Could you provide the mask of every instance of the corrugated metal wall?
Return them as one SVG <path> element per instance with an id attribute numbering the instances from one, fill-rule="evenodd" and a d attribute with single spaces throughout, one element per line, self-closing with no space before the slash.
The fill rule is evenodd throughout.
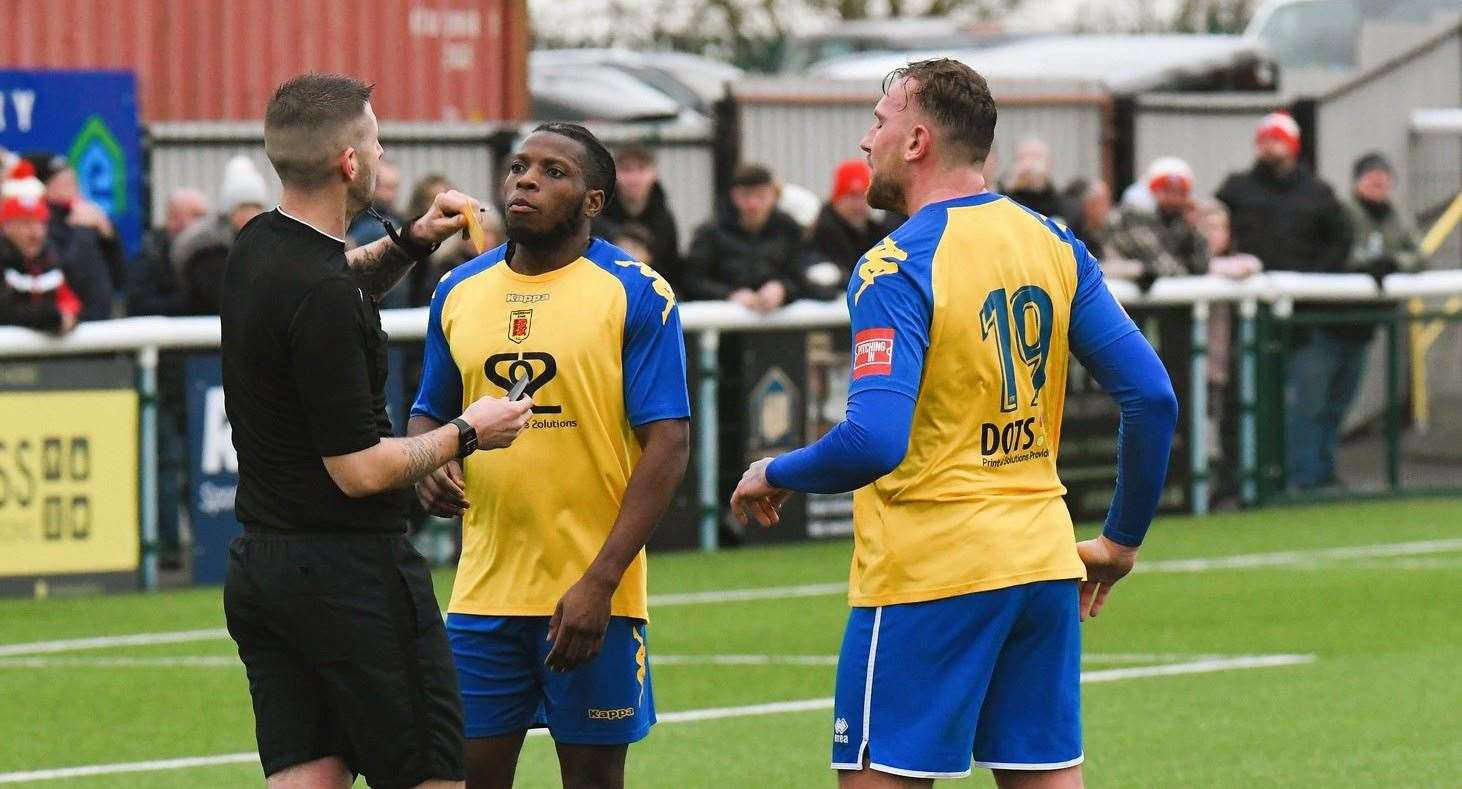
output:
<path id="1" fill-rule="evenodd" d="M 380 118 L 398 120 L 446 120 L 519 119 L 526 116 L 529 21 L 525 0 L 250 0 L 246 2 L 207 0 L 0 0 L 0 63 L 19 68 L 117 68 L 137 71 L 142 115 L 145 120 L 244 120 L 259 117 L 277 83 L 306 70 L 341 71 L 378 83 L 375 105 Z"/>
<path id="2" fill-rule="evenodd" d="M 198 188 L 216 200 L 226 161 L 239 154 L 252 158 L 267 181 L 271 201 L 279 198 L 280 184 L 263 150 L 261 123 L 197 123 L 152 123 L 151 184 L 152 217 L 161 218 L 168 193 L 183 186 Z M 482 199 L 495 195 L 500 185 L 495 172 L 490 139 L 506 127 L 486 125 L 411 124 L 385 123 L 380 131 L 387 158 L 401 168 L 402 182 L 400 201 L 403 209 L 414 181 L 430 173 L 446 174 L 460 190 Z M 713 200 L 713 158 L 709 139 L 648 140 L 631 126 L 597 130 L 608 146 L 632 142 L 646 144 L 656 151 L 662 184 L 671 200 L 684 243 L 693 229 L 711 215 Z"/>
<path id="3" fill-rule="evenodd" d="M 1409 172 L 1409 204 L 1414 212 L 1420 212 L 1433 221 L 1458 193 L 1462 193 L 1462 131 L 1448 131 L 1439 130 L 1430 132 L 1413 132 L 1407 159 Z M 1429 262 L 1433 268 L 1462 268 L 1462 228 L 1451 233 Z M 1423 225 L 1420 229 L 1424 233 L 1430 227 Z"/>
<path id="4" fill-rule="evenodd" d="M 742 160 L 765 164 L 785 181 L 806 187 L 820 195 L 829 192 L 834 167 L 843 159 L 861 156 L 858 144 L 872 123 L 872 110 L 881 95 L 878 86 L 791 80 L 759 81 L 733 86 L 733 94 L 740 111 Z M 1052 150 L 1054 176 L 1060 185 L 1076 177 L 1088 178 L 1105 175 L 1106 151 L 1103 138 L 1106 97 L 1086 89 L 1055 92 L 1032 87 L 1002 89 L 992 86 L 999 108 L 995 142 L 996 155 L 1006 160 L 1018 141 L 1033 135 L 1046 141 Z"/>
<path id="5" fill-rule="evenodd" d="M 1448 31 L 1443 31 L 1428 45 L 1413 51 L 1321 99 L 1318 114 L 1318 171 L 1340 192 L 1348 195 L 1354 161 L 1369 151 L 1381 151 L 1396 168 L 1397 197 L 1403 205 L 1410 205 L 1409 135 L 1411 114 L 1416 109 L 1462 106 L 1462 26 L 1454 26 Z"/>
<path id="6" fill-rule="evenodd" d="M 1135 175 L 1140 179 L 1152 161 L 1163 156 L 1175 156 L 1183 159 L 1193 168 L 1195 176 L 1195 194 L 1207 196 L 1214 193 L 1229 173 L 1251 168 L 1254 156 L 1254 129 L 1265 114 L 1281 107 L 1278 96 L 1271 94 L 1256 95 L 1250 94 L 1185 96 L 1154 94 L 1138 98 L 1134 128 Z"/>

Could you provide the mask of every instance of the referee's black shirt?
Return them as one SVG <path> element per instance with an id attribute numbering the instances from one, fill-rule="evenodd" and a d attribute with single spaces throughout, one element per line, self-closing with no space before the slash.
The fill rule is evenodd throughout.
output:
<path id="1" fill-rule="evenodd" d="M 407 491 L 392 491 L 362 498 L 346 497 L 328 474 L 321 458 L 365 450 L 393 433 L 385 410 L 386 344 L 376 306 L 356 285 L 346 266 L 345 243 L 275 209 L 259 215 L 241 230 L 229 254 L 221 313 L 223 378 L 226 406 L 240 467 L 235 516 L 247 527 L 298 532 L 404 532 Z"/>

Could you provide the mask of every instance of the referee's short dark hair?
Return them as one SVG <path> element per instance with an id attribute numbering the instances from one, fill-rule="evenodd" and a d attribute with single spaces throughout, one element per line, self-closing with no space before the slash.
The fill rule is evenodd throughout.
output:
<path id="1" fill-rule="evenodd" d="M 265 150 L 283 184 L 305 188 L 317 187 L 328 181 L 334 171 L 335 157 L 346 148 L 356 145 L 361 141 L 366 104 L 370 101 L 373 85 L 348 75 L 327 73 L 306 73 L 287 80 L 278 87 L 271 98 L 265 114 Z"/>
<path id="2" fill-rule="evenodd" d="M 943 142 L 960 152 L 971 163 L 982 163 L 988 156 L 993 140 L 997 117 L 996 105 L 985 79 L 969 66 L 947 57 L 915 62 L 891 72 L 884 81 L 885 94 L 901 80 L 908 79 L 907 94 L 943 133 Z"/>
<path id="3" fill-rule="evenodd" d="M 539 125 L 533 131 L 560 135 L 579 142 L 584 149 L 586 154 L 579 164 L 584 173 L 588 188 L 603 191 L 605 204 L 609 203 L 614 196 L 617 178 L 617 172 L 614 157 L 592 132 L 582 125 L 563 122 L 551 122 Z"/>

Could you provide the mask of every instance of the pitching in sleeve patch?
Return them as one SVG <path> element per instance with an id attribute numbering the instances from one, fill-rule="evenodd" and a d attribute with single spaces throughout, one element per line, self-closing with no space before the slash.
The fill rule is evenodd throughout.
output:
<path id="1" fill-rule="evenodd" d="M 853 379 L 857 380 L 868 376 L 891 375 L 895 333 L 894 328 L 873 328 L 858 332 L 854 337 Z"/>

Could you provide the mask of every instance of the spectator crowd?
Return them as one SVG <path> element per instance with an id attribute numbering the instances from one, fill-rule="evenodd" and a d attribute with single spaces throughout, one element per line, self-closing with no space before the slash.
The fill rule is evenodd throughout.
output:
<path id="1" fill-rule="evenodd" d="M 1253 166 L 1229 175 L 1211 198 L 1195 194 L 1195 173 L 1181 158 L 1160 157 L 1117 199 L 1110 185 L 1097 178 L 1056 186 L 1049 147 L 1037 138 L 1019 141 L 1002 173 L 993 153 L 986 169 L 991 188 L 1067 227 L 1099 259 L 1107 279 L 1130 280 L 1145 289 L 1162 277 L 1205 274 L 1240 279 L 1264 271 L 1363 272 L 1377 277 L 1422 266 L 1416 235 L 1404 207 L 1394 204 L 1392 166 L 1378 153 L 1360 158 L 1343 196 L 1300 163 L 1300 129 L 1290 116 L 1274 112 L 1255 129 Z M 241 228 L 270 205 L 265 180 L 252 160 L 241 155 L 228 162 L 216 196 L 185 187 L 168 195 L 161 225 L 147 232 L 140 254 L 129 263 L 107 214 L 82 196 L 75 173 L 64 158 L 41 152 L 19 156 L 2 152 L 5 177 L 0 196 L 0 322 L 64 335 L 82 321 L 130 315 L 217 315 L 228 248 Z M 838 299 L 861 255 L 893 231 L 904 218 L 868 208 L 869 167 L 861 157 L 837 164 L 817 212 L 795 210 L 777 174 L 755 162 L 738 165 L 716 214 L 683 239 L 651 149 L 631 145 L 616 151 L 617 187 L 594 230 L 660 271 L 682 300 L 727 300 L 764 315 L 800 298 Z M 1296 337 L 1288 372 L 1289 480 L 1298 489 L 1335 485 L 1334 453 L 1343 419 L 1361 383 L 1370 325 L 1321 326 Z M 399 170 L 383 162 L 371 208 L 349 224 L 348 244 L 368 244 L 386 233 L 375 213 L 398 225 L 425 212 L 436 194 L 453 186 L 445 175 L 428 174 L 414 183 L 403 207 Z M 474 255 L 465 239 L 452 239 L 382 299 L 382 307 L 425 306 L 440 276 Z M 1231 316 L 1217 309 L 1209 325 L 1211 401 L 1223 404 L 1229 389 Z M 503 239 L 500 220 L 490 217 L 486 228 L 495 245 Z"/>

